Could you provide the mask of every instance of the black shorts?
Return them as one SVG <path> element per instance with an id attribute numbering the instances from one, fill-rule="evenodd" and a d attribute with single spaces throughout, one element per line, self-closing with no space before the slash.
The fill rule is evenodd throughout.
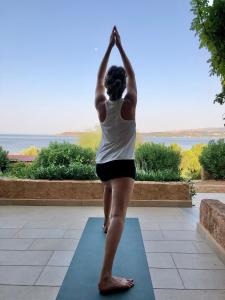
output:
<path id="1" fill-rule="evenodd" d="M 132 159 L 123 160 L 125 159 L 121 160 L 114 160 L 104 163 L 96 163 L 96 173 L 98 177 L 99 177 L 101 181 L 105 181 L 116 178 L 121 177 L 130 177 L 134 179 L 135 181 L 136 177 L 136 172 L 135 161 Z"/>

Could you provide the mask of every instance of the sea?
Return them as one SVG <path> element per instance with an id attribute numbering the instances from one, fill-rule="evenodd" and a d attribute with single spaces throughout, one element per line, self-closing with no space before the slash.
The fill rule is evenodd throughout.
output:
<path id="1" fill-rule="evenodd" d="M 10 155 L 11 154 L 18 154 L 23 150 L 31 146 L 34 146 L 40 149 L 48 146 L 50 142 L 55 141 L 60 143 L 67 142 L 74 144 L 79 144 L 79 136 L 71 136 L 49 135 L 44 135 L 22 134 L 0 134 L 0 145 L 3 149 L 8 151 Z M 184 149 L 190 149 L 193 145 L 201 143 L 206 144 L 211 140 L 217 140 L 219 137 L 155 137 L 144 135 L 143 138 L 143 142 L 150 142 L 159 143 L 163 144 L 167 146 L 173 143 L 176 143 Z"/>

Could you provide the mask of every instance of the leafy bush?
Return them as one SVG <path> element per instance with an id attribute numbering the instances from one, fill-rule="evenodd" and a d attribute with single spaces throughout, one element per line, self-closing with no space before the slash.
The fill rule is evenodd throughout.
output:
<path id="1" fill-rule="evenodd" d="M 23 162 L 19 162 L 12 165 L 6 174 L 7 176 L 12 177 L 20 178 L 39 179 L 60 180 L 67 179 L 88 180 L 92 180 L 97 179 L 97 174 L 96 176 L 94 165 L 88 165 L 77 162 L 73 163 L 68 166 L 58 165 L 51 165 L 47 167 L 42 166 L 38 167 L 32 163 L 28 164 Z"/>
<path id="2" fill-rule="evenodd" d="M 183 179 L 180 175 L 175 172 L 171 170 L 164 170 L 150 171 L 146 171 L 138 169 L 137 168 L 136 180 L 141 181 L 182 181 Z"/>
<path id="3" fill-rule="evenodd" d="M 3 149 L 0 145 L 0 173 L 3 172 L 5 172 L 9 166 L 10 160 L 9 161 L 7 154 L 8 156 L 8 151 L 4 150 Z"/>
<path id="4" fill-rule="evenodd" d="M 78 143 L 79 143 L 80 146 L 86 148 L 90 148 L 96 151 L 99 146 L 101 139 L 102 134 L 101 133 L 101 128 L 98 124 L 98 126 L 96 126 L 94 130 L 87 131 L 81 134 L 80 134 Z"/>
<path id="5" fill-rule="evenodd" d="M 27 176 L 32 179 L 41 179 L 58 180 L 69 179 L 86 180 L 90 180 L 97 179 L 94 166 L 92 165 L 83 164 L 79 162 L 75 162 L 67 166 L 60 165 L 56 166 L 57 165 L 51 165 L 47 167 L 42 167 L 42 166 L 37 168 L 35 167 L 31 167 L 28 171 Z"/>
<path id="6" fill-rule="evenodd" d="M 192 147 L 192 148 L 188 150 L 184 150 L 181 152 L 182 158 L 180 166 L 181 173 L 184 178 L 189 179 L 195 179 L 193 180 L 200 179 L 201 177 L 201 166 L 199 161 L 199 157 L 204 147 L 206 147 L 206 145 L 204 144 L 197 144 L 193 146 Z"/>
<path id="7" fill-rule="evenodd" d="M 5 175 L 9 177 L 24 178 L 28 178 L 28 170 L 30 167 L 30 165 L 26 163 L 22 162 L 15 162 L 17 163 L 10 164 L 9 168 L 8 168 L 6 173 Z"/>
<path id="8" fill-rule="evenodd" d="M 170 147 L 168 147 L 163 144 L 159 144 L 151 142 L 146 142 L 138 146 L 135 152 L 135 157 L 137 168 L 143 170 L 147 172 L 154 171 L 167 171 L 169 170 L 174 173 L 179 175 L 180 171 L 179 172 L 179 167 L 181 160 L 181 155 L 179 151 L 175 151 Z"/>
<path id="9" fill-rule="evenodd" d="M 37 156 L 40 150 L 36 147 L 35 146 L 31 146 L 21 151 L 21 154 L 25 155 L 36 156 Z"/>
<path id="10" fill-rule="evenodd" d="M 51 142 L 47 148 L 42 148 L 34 162 L 35 167 L 49 167 L 53 165 L 54 166 L 68 166 L 71 164 L 76 162 L 84 164 L 90 164 L 94 165 L 95 161 L 95 153 L 92 149 L 88 148 L 83 148 L 78 145 L 68 143 L 68 142 L 61 143 L 55 142 Z"/>
<path id="11" fill-rule="evenodd" d="M 225 179 L 225 139 L 218 139 L 217 141 L 213 140 L 209 140 L 207 147 L 204 148 L 199 158 L 200 163 L 207 172 L 215 179 Z"/>

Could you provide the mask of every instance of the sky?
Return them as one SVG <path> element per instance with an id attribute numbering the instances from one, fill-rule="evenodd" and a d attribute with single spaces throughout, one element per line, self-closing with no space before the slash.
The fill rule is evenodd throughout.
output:
<path id="1" fill-rule="evenodd" d="M 66 131 L 80 131 L 93 129 L 99 122 L 94 104 L 95 87 L 98 69 L 108 44 L 113 25 L 117 26 L 126 53 L 132 64 L 136 76 L 138 95 L 136 114 L 136 122 L 137 130 L 142 132 L 163 131 L 198 128 L 223 127 L 223 119 L 224 107 L 218 104 L 213 104 L 214 95 L 221 90 L 219 78 L 209 76 L 209 65 L 206 61 L 210 56 L 206 49 L 199 49 L 199 39 L 190 28 L 193 16 L 190 10 L 190 0 L 132 0 L 117 0 L 113 1 L 93 0 L 0 0 L 0 133 L 39 134 L 53 134 Z M 113 47 L 108 65 L 123 65 L 117 48 Z"/>

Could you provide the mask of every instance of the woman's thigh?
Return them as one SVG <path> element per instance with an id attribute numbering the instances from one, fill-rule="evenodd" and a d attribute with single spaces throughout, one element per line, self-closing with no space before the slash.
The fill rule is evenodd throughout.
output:
<path id="1" fill-rule="evenodd" d="M 133 191 L 134 183 L 134 179 L 130 177 L 121 177 L 119 178 L 111 179 L 112 193 L 112 201 L 111 216 L 121 216 L 125 217 L 128 205 L 129 202 Z"/>

